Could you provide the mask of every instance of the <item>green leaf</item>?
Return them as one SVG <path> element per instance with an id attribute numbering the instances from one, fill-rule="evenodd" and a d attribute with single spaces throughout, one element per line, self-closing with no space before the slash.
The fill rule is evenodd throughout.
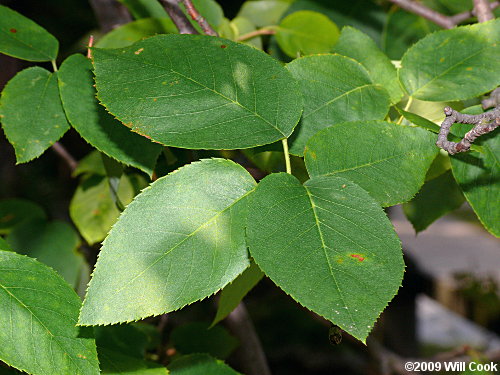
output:
<path id="1" fill-rule="evenodd" d="M 213 294 L 237 277 L 249 264 L 244 235 L 247 207 L 246 197 L 255 189 L 255 181 L 241 166 L 224 159 L 211 159 L 193 163 L 157 180 L 139 195 L 125 210 L 104 242 L 80 316 L 80 325 L 111 324 L 139 319 L 172 311 Z"/>
<path id="2" fill-rule="evenodd" d="M 392 104 L 398 103 L 404 95 L 397 78 L 397 71 L 395 67 L 386 55 L 382 52 L 371 38 L 362 32 L 352 27 L 346 26 L 342 30 L 338 41 L 334 48 L 335 52 L 345 56 L 350 57 L 361 63 L 367 70 L 375 83 L 377 83 L 386 88 L 390 96 Z"/>
<path id="3" fill-rule="evenodd" d="M 402 67 L 399 72 L 400 81 L 410 95 L 422 100 L 434 101 L 459 100 L 471 98 L 492 90 L 500 85 L 500 64 L 491 64 L 491 62 L 500 60 L 500 50 L 497 46 L 500 42 L 500 19 L 469 26 L 456 27 L 450 30 L 445 30 L 429 35 L 417 43 L 406 52 L 401 61 Z"/>
<path id="4" fill-rule="evenodd" d="M 297 0 L 289 7 L 286 13 L 289 14 L 301 10 L 309 10 L 318 12 L 327 16 L 339 27 L 350 25 L 360 30 L 369 35 L 378 44 L 380 44 L 381 32 L 386 16 L 385 11 L 381 7 L 370 0 L 357 0 L 343 1 L 321 0 Z"/>
<path id="5" fill-rule="evenodd" d="M 267 176 L 259 184 L 251 199 L 247 231 L 247 239 L 251 255 L 262 270 L 281 288 L 304 306 L 334 323 L 353 336 L 364 342 L 379 315 L 393 297 L 401 284 L 404 268 L 400 242 L 390 222 L 381 207 L 368 193 L 352 182 L 342 178 L 329 176 L 315 177 L 309 180 L 303 185 L 292 175 L 280 173 Z"/>
<path id="6" fill-rule="evenodd" d="M 30 61 L 48 61 L 55 60 L 58 53 L 59 43 L 55 37 L 33 21 L 14 11 L 4 6 L 0 5 L 0 52 L 11 56 Z"/>
<path id="7" fill-rule="evenodd" d="M 6 239 L 13 250 L 19 253 L 27 255 L 51 267 L 56 271 L 73 287 L 77 285 L 81 270 L 84 265 L 85 261 L 82 255 L 76 252 L 80 242 L 78 235 L 70 225 L 61 221 L 46 222 L 45 219 L 38 218 L 27 221 L 20 225 L 16 226 Z"/>
<path id="8" fill-rule="evenodd" d="M 0 359 L 11 366 L 34 375 L 53 375 L 55 370 L 60 375 L 99 375 L 99 370 L 94 339 L 89 336 L 90 331 L 75 326 L 81 301 L 68 284 L 53 270 L 31 258 L 11 252 L 0 251 L 0 316 Z"/>
<path id="9" fill-rule="evenodd" d="M 135 19 L 138 19 L 152 17 L 163 18 L 168 16 L 163 6 L 156 0 L 117 0 L 126 6 Z"/>
<path id="10" fill-rule="evenodd" d="M 30 201 L 22 199 L 7 199 L 5 200 L 0 200 L 0 234 L 8 234 L 14 228 L 22 223 L 35 218 L 39 218 L 46 219 L 46 214 L 41 206 Z"/>
<path id="11" fill-rule="evenodd" d="M 331 52 L 339 36 L 339 31 L 336 25 L 326 16 L 320 13 L 305 10 L 292 13 L 283 19 L 277 28 L 276 39 L 281 49 L 289 56 L 294 58 L 298 55 L 306 55 Z"/>
<path id="12" fill-rule="evenodd" d="M 17 163 L 25 163 L 39 156 L 62 136 L 69 128 L 59 95 L 59 90 L 57 84 L 57 75 L 39 67 L 31 67 L 20 72 L 9 81 L 2 92 L 0 103 L 2 110 L 1 120 L 6 137 L 15 149 Z"/>
<path id="13" fill-rule="evenodd" d="M 449 171 L 425 183 L 417 195 L 410 202 L 403 204 L 403 209 L 406 216 L 413 226 L 416 233 L 420 232 L 427 228 L 432 223 L 447 213 L 460 207 L 465 200 L 463 195 L 453 177 L 451 171 Z"/>
<path id="14" fill-rule="evenodd" d="M 382 49 L 392 60 L 400 60 L 409 47 L 410 47 L 429 33 L 440 30 L 440 27 L 429 21 L 419 16 L 394 6 L 389 12 L 383 30 L 381 43 Z"/>
<path id="15" fill-rule="evenodd" d="M 217 360 L 205 354 L 193 354 L 180 357 L 169 365 L 170 374 L 173 375 L 241 375 L 219 360 Z"/>
<path id="16" fill-rule="evenodd" d="M 350 58 L 338 55 L 320 55 L 300 58 L 289 63 L 287 67 L 300 84 L 304 98 L 304 113 L 300 124 L 291 139 L 293 143 L 290 148 L 290 152 L 296 155 L 302 155 L 308 139 L 320 130 L 337 123 L 360 120 L 383 120 L 389 111 L 390 99 L 386 90 L 373 82 L 369 74 L 361 64 Z"/>
<path id="17" fill-rule="evenodd" d="M 485 151 L 482 153 L 467 153 L 451 156 L 452 172 L 467 200 L 474 210 L 479 219 L 486 229 L 496 237 L 500 237 L 500 199 L 500 160 L 499 156 L 500 144 L 500 138 L 498 131 L 482 136 L 475 142 Z M 462 136 L 471 129 L 471 125 L 456 124 L 453 127 L 455 133 Z"/>
<path id="18" fill-rule="evenodd" d="M 435 136 L 427 131 L 413 127 L 401 126 L 381 121 L 372 121 L 368 122 L 355 122 L 339 124 L 323 130 L 310 139 L 307 145 L 305 155 L 306 166 L 310 176 L 337 176 L 349 179 L 363 188 L 383 206 L 390 206 L 410 200 L 424 183 L 426 172 L 439 151 L 435 144 Z"/>
<path id="19" fill-rule="evenodd" d="M 130 45 L 147 37 L 153 36 L 158 34 L 177 33 L 177 30 L 170 18 L 143 18 L 136 21 L 125 24 L 111 31 L 105 35 L 96 43 L 96 47 L 103 48 L 122 48 Z"/>
<path id="20" fill-rule="evenodd" d="M 96 174 L 102 176 L 106 176 L 106 171 L 103 162 L 103 154 L 96 150 L 92 151 L 79 161 L 77 166 L 75 170 L 73 171 L 72 176 L 75 177 L 81 175 L 92 174 Z"/>
<path id="21" fill-rule="evenodd" d="M 116 350 L 105 348 L 98 348 L 99 359 L 102 370 L 101 374 L 112 375 L 167 375 L 168 373 L 166 368 L 157 363 L 145 361 L 146 360 L 128 356 Z"/>
<path id="22" fill-rule="evenodd" d="M 87 142 L 105 154 L 124 164 L 138 168 L 151 176 L 162 147 L 139 135 L 132 132 L 128 128 L 117 121 L 98 103 L 95 97 L 96 92 L 93 86 L 92 63 L 81 54 L 75 54 L 66 59 L 61 66 L 58 74 L 61 97 L 67 117 L 71 124 Z"/>
<path id="23" fill-rule="evenodd" d="M 175 328 L 170 335 L 172 344 L 179 353 L 183 354 L 206 353 L 220 359 L 225 359 L 233 352 L 238 345 L 238 341 L 223 328 L 219 326 L 209 327 L 208 323 L 196 322 L 182 325 Z"/>
<path id="24" fill-rule="evenodd" d="M 99 353 L 102 348 L 114 350 L 129 357 L 142 358 L 145 356 L 148 343 L 148 336 L 133 324 L 121 324 L 123 325 L 105 326 L 94 327 L 95 338 Z"/>
<path id="25" fill-rule="evenodd" d="M 269 143 L 289 136 L 297 123 L 302 109 L 302 100 L 297 83 L 286 69 L 265 53 L 243 44 L 220 38 L 200 35 L 176 35 L 172 34 L 152 37 L 123 49 L 93 49 L 98 97 L 111 113 L 135 131 L 165 145 L 185 148 L 226 149 L 247 148 Z"/>
<path id="26" fill-rule="evenodd" d="M 237 306 L 251 289 L 263 278 L 264 274 L 253 261 L 250 266 L 230 284 L 225 287 L 222 291 L 218 303 L 218 307 L 216 315 L 211 325 L 211 327 L 226 318 Z"/>
<path id="27" fill-rule="evenodd" d="M 103 240 L 119 216 L 119 212 L 114 203 L 109 186 L 108 179 L 101 176 L 93 175 L 84 178 L 77 188 L 71 201 L 69 209 L 71 218 L 85 240 L 90 244 L 94 244 Z M 130 182 L 124 174 L 120 181 L 118 193 L 121 202 L 126 205 L 131 201 L 134 195 L 134 190 Z"/>
<path id="28" fill-rule="evenodd" d="M 290 4 L 288 1 L 278 0 L 262 0 L 258 1 L 245 1 L 242 6 L 237 16 L 247 18 L 258 27 L 261 27 L 273 25 L 277 25 L 284 12 L 289 8 Z"/>

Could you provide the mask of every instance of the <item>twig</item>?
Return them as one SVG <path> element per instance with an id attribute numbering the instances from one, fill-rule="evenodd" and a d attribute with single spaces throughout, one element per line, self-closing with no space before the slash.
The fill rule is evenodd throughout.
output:
<path id="1" fill-rule="evenodd" d="M 261 344 L 250 317 L 243 302 L 240 303 L 226 318 L 224 322 L 229 329 L 240 341 L 240 346 L 236 353 L 235 353 L 241 361 L 242 369 L 246 375 L 271 375 L 269 367 L 263 350 Z"/>
<path id="2" fill-rule="evenodd" d="M 494 15 L 491 9 L 491 8 L 489 0 L 474 0 L 474 8 L 477 18 L 479 22 L 485 22 L 494 19 Z"/>
<path id="3" fill-rule="evenodd" d="M 500 106 L 500 87 L 496 89 L 491 93 L 489 98 L 485 99 L 482 101 L 482 105 L 483 109 L 486 109 L 498 106 Z"/>
<path id="4" fill-rule="evenodd" d="M 449 17 L 442 14 L 418 2 L 409 0 L 390 0 L 391 2 L 408 11 L 423 17 L 423 18 L 427 19 L 444 28 L 448 29 L 452 28 L 456 25 Z"/>
<path id="5" fill-rule="evenodd" d="M 61 157 L 61 159 L 65 162 L 72 172 L 76 169 L 78 163 L 62 144 L 58 142 L 55 142 L 52 146 L 52 150 Z"/>
<path id="6" fill-rule="evenodd" d="M 276 34 L 276 30 L 273 28 L 262 28 L 257 30 L 244 34 L 240 36 L 235 40 L 240 41 L 244 41 L 263 35 L 271 35 Z"/>
<path id="7" fill-rule="evenodd" d="M 190 22 L 183 12 L 179 6 L 179 0 L 161 0 L 162 3 L 169 16 L 172 20 L 176 26 L 180 34 L 199 34 L 198 32 Z"/>
<path id="8" fill-rule="evenodd" d="M 105 33 L 121 25 L 132 21 L 132 18 L 126 7 L 125 7 L 116 0 L 90 0 L 90 4 L 95 14 L 101 29 Z"/>
<path id="9" fill-rule="evenodd" d="M 450 107 L 445 107 L 444 110 L 446 117 L 441 126 L 441 129 L 438 136 L 437 146 L 448 152 L 448 153 L 452 155 L 460 152 L 464 152 L 469 150 L 472 143 L 480 136 L 488 133 L 496 129 L 500 124 L 500 107 L 496 107 L 494 110 L 478 115 L 473 115 L 463 114 L 454 110 Z M 471 124 L 475 125 L 469 132 L 465 134 L 464 138 L 458 143 L 449 141 L 447 139 L 451 126 L 455 123 Z"/>
<path id="10" fill-rule="evenodd" d="M 87 48 L 87 57 L 88 59 L 92 59 L 92 56 L 91 49 L 93 46 L 94 41 L 94 37 L 95 36 L 91 35 L 89 36 L 89 40 Z"/>
<path id="11" fill-rule="evenodd" d="M 211 26 L 207 21 L 197 10 L 193 4 L 191 0 L 182 0 L 186 8 L 187 13 L 188 13 L 193 20 L 197 22 L 205 34 L 213 36 L 218 36 L 218 34 Z"/>
<path id="12" fill-rule="evenodd" d="M 455 24 L 459 24 L 476 15 L 475 9 L 471 9 L 473 10 L 463 12 L 449 17 L 452 21 Z M 500 5 L 500 1 L 495 1 L 490 3 L 489 4 L 490 8 L 492 11 L 496 9 Z"/>

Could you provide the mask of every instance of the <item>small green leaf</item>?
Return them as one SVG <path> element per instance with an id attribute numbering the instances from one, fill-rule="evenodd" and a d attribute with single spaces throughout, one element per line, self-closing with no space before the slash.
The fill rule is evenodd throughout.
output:
<path id="1" fill-rule="evenodd" d="M 96 375 L 100 374 L 94 340 L 87 329 L 75 326 L 81 301 L 69 285 L 53 270 L 31 258 L 11 252 L 0 251 L 0 316 L 0 359 L 11 366 L 34 375 L 53 375 L 55 370 L 60 375 Z"/>
<path id="2" fill-rule="evenodd" d="M 225 359 L 233 352 L 238 345 L 238 341 L 232 336 L 222 326 L 209 327 L 208 323 L 195 322 L 197 323 L 190 323 L 176 327 L 171 334 L 171 340 L 172 344 L 179 353 L 183 354 L 206 353 L 220 359 Z"/>
<path id="3" fill-rule="evenodd" d="M 76 190 L 69 207 L 70 215 L 73 221 L 85 240 L 90 244 L 94 244 L 103 240 L 119 216 L 119 212 L 114 203 L 109 186 L 108 179 L 97 175 L 92 175 L 83 178 Z M 126 205 L 131 201 L 134 195 L 134 190 L 128 178 L 124 174 L 120 181 L 118 193 L 121 202 Z"/>
<path id="4" fill-rule="evenodd" d="M 247 208 L 246 197 L 255 189 L 255 182 L 245 169 L 230 161 L 223 159 L 211 159 L 193 163 L 157 180 L 139 195 L 125 210 L 104 242 L 80 316 L 80 325 L 111 324 L 139 319 L 172 311 L 213 294 L 237 277 L 249 264 L 244 234 Z"/>
<path id="5" fill-rule="evenodd" d="M 302 108 L 302 100 L 297 83 L 286 69 L 265 53 L 249 46 L 220 38 L 200 35 L 180 35 L 172 34 L 152 37 L 123 49 L 93 49 L 98 97 L 110 112 L 134 131 L 165 145 L 185 148 L 224 149 L 247 148 L 269 143 L 288 137 L 299 120 Z"/>
<path id="6" fill-rule="evenodd" d="M 170 18 L 143 18 L 136 21 L 128 23 L 117 28 L 104 35 L 96 44 L 96 47 L 101 48 L 122 48 L 130 45 L 145 38 L 159 34 L 175 33 L 178 31 Z"/>
<path id="7" fill-rule="evenodd" d="M 342 29 L 339 39 L 334 48 L 335 52 L 345 56 L 350 57 L 361 63 L 367 70 L 375 83 L 379 84 L 387 90 L 391 98 L 392 104 L 398 103 L 404 95 L 397 78 L 397 71 L 395 67 L 386 55 L 382 52 L 371 38 L 359 30 L 349 26 L 347 26 Z"/>
<path id="8" fill-rule="evenodd" d="M 304 112 L 300 124 L 291 138 L 292 144 L 289 151 L 295 155 L 302 155 L 307 141 L 320 130 L 337 123 L 360 120 L 382 120 L 387 115 L 390 104 L 390 99 L 386 90 L 373 82 L 369 74 L 361 64 L 350 58 L 338 55 L 319 55 L 305 57 L 297 59 L 288 64 L 287 67 L 300 84 L 304 99 Z"/>
<path id="9" fill-rule="evenodd" d="M 170 374 L 173 375 L 241 375 L 219 360 L 217 360 L 205 354 L 193 354 L 180 357 L 169 365 Z"/>
<path id="10" fill-rule="evenodd" d="M 281 49 L 289 56 L 294 58 L 298 55 L 306 55 L 331 52 L 339 36 L 339 31 L 337 26 L 326 16 L 320 13 L 305 10 L 292 13 L 283 19 L 277 28 L 276 39 Z"/>
<path id="11" fill-rule="evenodd" d="M 369 121 L 338 124 L 318 132 L 307 144 L 305 155 L 306 166 L 310 176 L 337 176 L 349 179 L 363 188 L 383 206 L 390 206 L 410 200 L 424 183 L 426 172 L 439 151 L 435 144 L 435 136 L 427 131 L 414 127 L 401 126 L 381 121 Z"/>
<path id="12" fill-rule="evenodd" d="M 59 95 L 59 90 L 57 84 L 57 75 L 39 67 L 32 67 L 22 71 L 9 81 L 2 92 L 0 103 L 2 110 L 2 115 L 1 119 L 5 135 L 15 150 L 17 163 L 25 163 L 39 156 L 62 136 L 69 128 Z"/>
<path id="13" fill-rule="evenodd" d="M 162 147 L 139 135 L 132 132 L 125 126 L 114 119 L 97 101 L 95 97 L 96 93 L 93 84 L 92 66 L 90 60 L 79 54 L 75 54 L 66 59 L 61 66 L 58 74 L 61 97 L 67 117 L 71 124 L 87 142 L 105 154 L 124 164 L 138 168 L 151 175 Z"/>
<path id="14" fill-rule="evenodd" d="M 81 270 L 84 265 L 85 261 L 82 255 L 77 253 L 77 249 L 80 243 L 78 235 L 70 225 L 61 221 L 48 222 L 43 219 L 37 218 L 25 222 L 15 227 L 13 231 L 6 238 L 12 249 L 18 253 L 27 255 L 51 267 L 56 271 L 73 287 L 77 285 Z"/>
<path id="15" fill-rule="evenodd" d="M 8 199 L 4 200 L 0 200 L 0 234 L 8 234 L 12 229 L 26 221 L 36 218 L 46 219 L 46 214 L 41 206 L 30 201 L 22 199 Z"/>
<path id="16" fill-rule="evenodd" d="M 413 226 L 416 233 L 420 232 L 427 228 L 432 223 L 447 213 L 460 207 L 465 200 L 463 195 L 453 177 L 451 171 L 449 171 L 425 183 L 417 195 L 409 202 L 403 205 L 403 209 L 406 216 Z"/>
<path id="17" fill-rule="evenodd" d="M 211 327 L 226 318 L 237 306 L 251 289 L 263 278 L 264 274 L 253 261 L 250 266 L 230 284 L 225 287 L 222 291 L 218 303 L 218 307 L 216 315 L 211 325 Z"/>
<path id="18" fill-rule="evenodd" d="M 404 268 L 400 242 L 390 222 L 381 207 L 368 193 L 352 182 L 342 178 L 329 176 L 315 177 L 309 180 L 303 185 L 292 175 L 280 173 L 267 176 L 259 184 L 251 199 L 247 231 L 247 239 L 251 255 L 262 270 L 281 288 L 304 306 L 327 319 L 358 339 L 364 342 L 379 315 L 393 297 L 401 284 Z"/>
<path id="19" fill-rule="evenodd" d="M 243 17 L 248 19 L 258 27 L 261 27 L 273 25 L 277 25 L 281 17 L 290 5 L 290 1 L 278 0 L 261 0 L 259 1 L 245 1 L 242 6 L 238 14 L 238 17 Z"/>
<path id="20" fill-rule="evenodd" d="M 82 175 L 91 174 L 96 174 L 102 176 L 106 176 L 106 171 L 104 167 L 103 160 L 103 154 L 96 150 L 92 151 L 79 161 L 77 168 L 73 171 L 72 176 L 75 177 Z"/>
<path id="21" fill-rule="evenodd" d="M 117 0 L 127 7 L 135 19 L 138 19 L 152 17 L 163 18 L 168 16 L 164 8 L 159 1 L 155 0 Z"/>
<path id="22" fill-rule="evenodd" d="M 406 52 L 401 61 L 402 67 L 399 72 L 400 81 L 410 95 L 418 99 L 432 101 L 461 100 L 471 98 L 492 90 L 500 85 L 500 65 L 490 63 L 500 59 L 500 49 L 498 45 L 500 41 L 500 18 L 488 22 L 467 26 L 457 27 L 450 30 L 445 30 L 429 35 L 417 43 Z"/>
<path id="23" fill-rule="evenodd" d="M 482 153 L 470 153 L 458 154 L 451 157 L 452 171 L 454 176 L 467 200 L 474 210 L 479 219 L 486 229 L 496 237 L 500 237 L 500 190 L 500 160 L 499 156 L 500 144 L 500 138 L 497 131 L 480 137 L 476 142 L 485 151 Z M 455 134 L 463 135 L 470 130 L 471 125 L 455 124 L 453 127 Z"/>
<path id="24" fill-rule="evenodd" d="M 31 61 L 48 61 L 55 60 L 58 53 L 59 43 L 55 37 L 33 21 L 14 11 L 4 6 L 0 5 L 0 52 L 21 59 Z"/>
<path id="25" fill-rule="evenodd" d="M 337 26 L 342 27 L 348 25 L 356 28 L 369 35 L 378 44 L 380 44 L 380 38 L 382 27 L 386 17 L 384 9 L 370 0 L 355 0 L 343 1 L 321 0 L 295 0 L 287 10 L 286 15 L 301 10 L 309 10 L 321 13 L 329 17 Z"/>

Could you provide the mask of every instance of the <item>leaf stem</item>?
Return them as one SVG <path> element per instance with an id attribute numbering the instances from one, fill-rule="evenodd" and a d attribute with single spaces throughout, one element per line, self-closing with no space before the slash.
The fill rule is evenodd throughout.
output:
<path id="1" fill-rule="evenodd" d="M 282 141 L 285 159 L 286 168 L 286 172 L 289 174 L 293 174 L 292 173 L 290 158 L 288 146 L 287 138 L 284 138 Z"/>
<path id="2" fill-rule="evenodd" d="M 409 96 L 409 98 L 405 106 L 404 110 L 405 112 L 409 110 L 413 101 L 413 97 L 411 96 Z M 397 122 L 397 123 L 399 126 L 402 122 L 404 117 L 405 116 L 401 115 Z"/>
<path id="3" fill-rule="evenodd" d="M 51 60 L 52 67 L 55 73 L 56 72 L 58 71 L 57 65 L 55 60 Z"/>
<path id="4" fill-rule="evenodd" d="M 276 33 L 276 29 L 274 27 L 270 26 L 271 27 L 267 27 L 256 30 L 242 35 L 237 38 L 236 41 L 245 41 L 263 35 L 272 35 Z"/>

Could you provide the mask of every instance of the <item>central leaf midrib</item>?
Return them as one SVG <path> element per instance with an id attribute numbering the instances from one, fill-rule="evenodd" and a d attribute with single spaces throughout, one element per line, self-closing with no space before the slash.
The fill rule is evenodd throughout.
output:
<path id="1" fill-rule="evenodd" d="M 178 75 L 183 78 L 188 80 L 220 96 L 226 100 L 236 105 L 250 113 L 260 119 L 265 123 L 275 129 L 280 134 L 286 138 L 286 134 L 282 131 L 279 128 L 256 112 L 255 112 L 243 105 L 238 101 L 233 100 L 221 93 L 201 83 L 171 68 L 164 67 L 147 61 L 143 59 L 141 61 L 143 64 L 158 68 L 162 70 L 170 72 Z M 130 61 L 135 61 L 125 56 L 115 55 L 111 55 L 111 56 L 119 58 L 123 60 Z M 94 64 L 95 67 L 95 61 Z"/>
<path id="2" fill-rule="evenodd" d="M 321 174 L 321 176 L 332 176 L 339 173 L 347 172 L 355 170 L 372 166 L 388 161 L 401 156 L 407 156 L 408 154 L 407 152 L 403 152 L 403 153 L 392 155 L 388 157 L 381 159 L 376 160 L 368 163 L 347 168 L 340 170 L 338 170 L 324 174 Z"/>
<path id="3" fill-rule="evenodd" d="M 339 293 L 340 298 L 345 307 L 348 307 L 344 297 L 334 274 L 328 255 L 326 251 L 327 246 L 326 246 L 321 228 L 321 225 L 315 207 L 311 194 L 306 186 L 304 186 L 307 196 L 309 200 L 315 221 L 316 226 L 321 242 L 324 256 L 326 261 L 328 265 L 330 275 L 335 284 L 336 287 Z M 354 327 L 356 323 L 352 315 L 351 311 L 347 309 L 348 314 Z"/>

